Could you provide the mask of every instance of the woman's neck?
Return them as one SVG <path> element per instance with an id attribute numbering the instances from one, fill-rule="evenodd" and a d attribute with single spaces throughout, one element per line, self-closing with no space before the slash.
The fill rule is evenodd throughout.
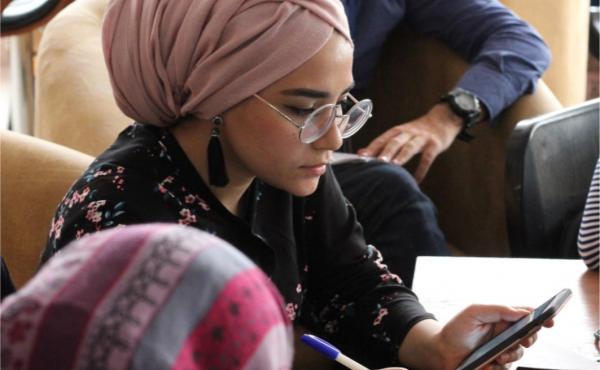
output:
<path id="1" fill-rule="evenodd" d="M 239 217 L 241 210 L 241 199 L 254 178 L 246 176 L 240 176 L 235 170 L 235 166 L 227 161 L 227 153 L 224 153 L 227 171 L 230 180 L 228 185 L 224 187 L 211 186 L 208 180 L 208 168 L 207 151 L 212 125 L 209 121 L 193 119 L 184 120 L 169 129 L 202 179 L 209 188 L 213 194 L 223 205 L 228 211 Z"/>

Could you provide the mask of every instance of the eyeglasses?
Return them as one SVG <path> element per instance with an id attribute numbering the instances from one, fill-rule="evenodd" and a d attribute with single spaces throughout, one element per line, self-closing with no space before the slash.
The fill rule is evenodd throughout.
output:
<path id="1" fill-rule="evenodd" d="M 351 102 L 346 101 L 336 104 L 327 104 L 320 107 L 311 112 L 304 120 L 302 124 L 297 122 L 258 94 L 253 94 L 256 98 L 267 105 L 300 130 L 299 134 L 299 138 L 302 143 L 309 144 L 317 140 L 326 134 L 335 120 L 339 120 L 336 124 L 343 139 L 348 138 L 355 134 L 366 122 L 372 115 L 373 104 L 371 100 L 367 99 L 359 101 L 350 94 L 347 95 Z"/>

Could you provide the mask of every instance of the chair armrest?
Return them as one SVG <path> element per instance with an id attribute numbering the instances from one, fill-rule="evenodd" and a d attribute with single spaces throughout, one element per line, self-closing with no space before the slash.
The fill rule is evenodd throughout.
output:
<path id="1" fill-rule="evenodd" d="M 0 136 L 1 142 L 1 196 L 0 235 L 1 251 L 16 286 L 20 287 L 35 273 L 40 260 L 40 256 L 47 239 L 51 221 L 57 206 L 75 179 L 79 177 L 91 162 L 93 158 L 82 153 L 33 137 L 8 131 L 2 131 Z"/>

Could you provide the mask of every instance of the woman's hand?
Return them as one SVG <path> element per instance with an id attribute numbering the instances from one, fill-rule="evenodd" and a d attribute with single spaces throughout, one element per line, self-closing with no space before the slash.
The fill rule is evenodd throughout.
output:
<path id="1" fill-rule="evenodd" d="M 410 368 L 428 369 L 453 370 L 471 353 L 477 348 L 504 330 L 514 322 L 531 312 L 532 308 L 514 308 L 496 305 L 471 305 L 459 313 L 443 326 L 435 320 L 423 320 L 414 325 L 409 331 L 400 348 L 399 358 L 402 363 Z M 537 334 L 533 333 L 502 353 L 483 369 L 487 370 L 508 368 L 508 364 L 521 358 L 525 347 L 531 346 L 536 340 Z M 553 326 L 553 321 L 549 320 L 543 324 L 548 327 Z"/>
<path id="2" fill-rule="evenodd" d="M 452 363 L 452 368 L 456 368 L 458 364 L 474 350 L 503 331 L 514 322 L 531 312 L 532 308 L 516 308 L 494 305 L 471 305 L 457 315 L 446 324 L 438 334 L 437 339 L 442 356 L 447 358 L 448 363 Z M 534 333 L 505 351 L 483 369 L 498 369 L 507 368 L 506 365 L 519 359 L 523 356 L 524 347 L 530 347 L 536 340 L 538 334 Z M 549 320 L 543 325 L 547 327 L 553 326 L 553 321 Z"/>

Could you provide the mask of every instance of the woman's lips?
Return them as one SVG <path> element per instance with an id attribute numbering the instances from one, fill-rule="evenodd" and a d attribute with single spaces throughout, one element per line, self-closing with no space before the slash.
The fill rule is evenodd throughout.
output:
<path id="1" fill-rule="evenodd" d="M 312 165 L 301 166 L 300 168 L 310 176 L 320 176 L 324 174 L 326 170 L 326 166 L 325 162 L 320 164 Z"/>

